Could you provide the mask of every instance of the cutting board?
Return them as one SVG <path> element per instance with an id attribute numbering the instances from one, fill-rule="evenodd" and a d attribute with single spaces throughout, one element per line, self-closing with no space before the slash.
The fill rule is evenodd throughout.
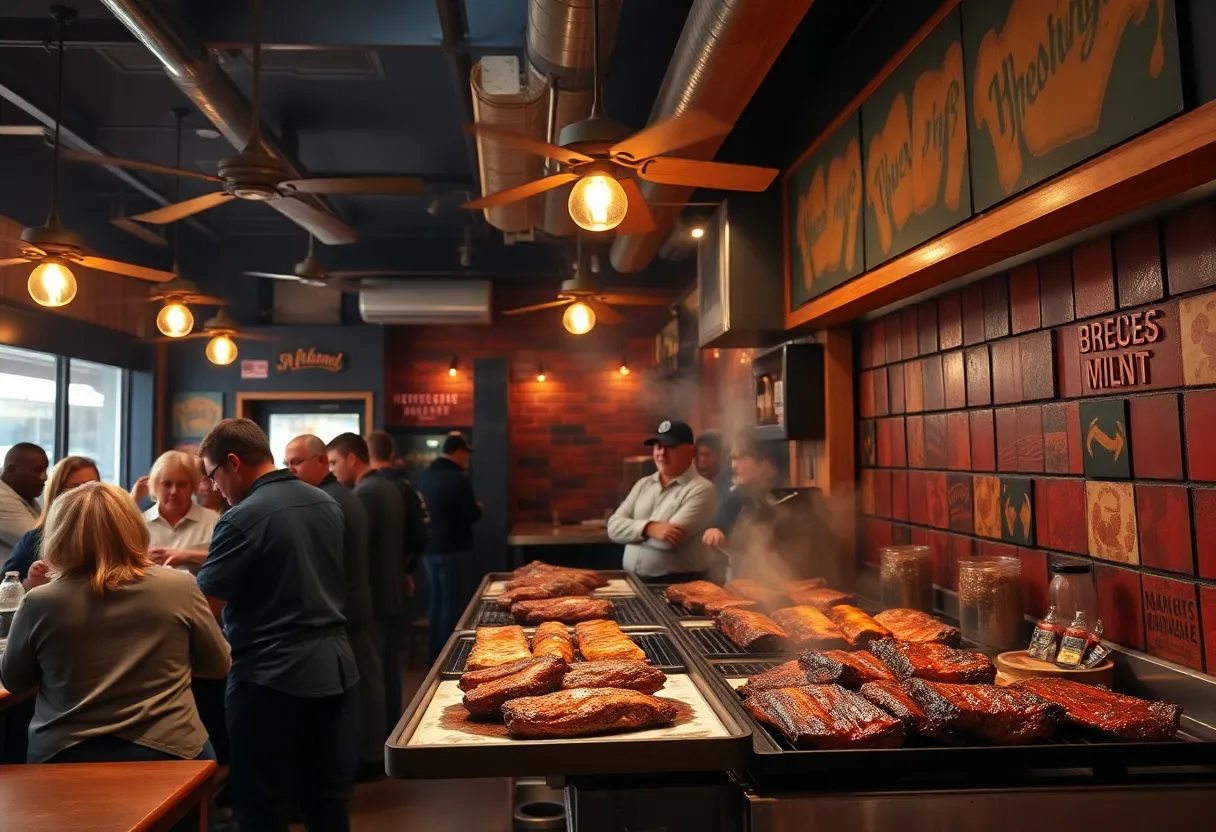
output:
<path id="1" fill-rule="evenodd" d="M 1030 678 L 1040 678 L 1044 677 L 1063 678 L 1090 685 L 1110 685 L 1113 681 L 1114 663 L 1108 658 L 1093 669 L 1067 669 L 1029 656 L 1026 650 L 1004 652 L 997 656 L 998 681 L 1010 682 Z"/>

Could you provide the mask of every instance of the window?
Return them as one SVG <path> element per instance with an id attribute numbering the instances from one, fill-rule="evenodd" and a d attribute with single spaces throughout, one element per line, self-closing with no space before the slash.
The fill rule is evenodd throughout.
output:
<path id="1" fill-rule="evenodd" d="M 76 359 L 71 359 L 69 367 L 68 422 L 68 455 L 77 455 L 91 458 L 96 461 L 101 479 L 106 482 L 119 484 L 121 474 L 123 419 L 123 369 Z"/>
<path id="2" fill-rule="evenodd" d="M 30 442 L 41 446 L 51 457 L 54 453 L 56 426 L 56 358 L 52 355 L 0 345 L 0 459 L 15 443 Z"/>
<path id="3" fill-rule="evenodd" d="M 307 434 L 315 435 L 322 441 L 327 443 L 342 433 L 360 433 L 360 413 L 271 413 L 269 417 L 268 439 L 275 461 L 280 464 L 284 464 L 287 446 L 295 437 Z"/>

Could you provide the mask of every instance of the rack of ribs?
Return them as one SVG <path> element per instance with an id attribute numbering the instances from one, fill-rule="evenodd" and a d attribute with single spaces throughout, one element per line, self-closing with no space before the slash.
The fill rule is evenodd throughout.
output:
<path id="1" fill-rule="evenodd" d="M 739 695 L 747 697 L 761 691 L 790 687 L 804 686 L 810 684 L 806 671 L 796 659 L 778 665 L 762 673 L 748 677 L 747 683 L 738 690 Z"/>
<path id="2" fill-rule="evenodd" d="M 757 580 L 749 578 L 738 578 L 727 583 L 723 588 L 728 594 L 756 602 L 761 607 L 767 610 L 774 609 L 786 603 L 787 597 L 783 592 L 773 589 Z"/>
<path id="3" fill-rule="evenodd" d="M 497 627 L 479 627 L 476 631 L 474 644 L 468 656 L 466 667 L 470 670 L 479 670 L 513 662 L 531 657 L 528 643 L 521 626 L 512 625 Z"/>
<path id="4" fill-rule="evenodd" d="M 789 637 L 785 630 L 768 617 L 752 610 L 735 608 L 729 608 L 720 612 L 715 619 L 716 626 L 735 644 L 745 650 L 760 652 L 778 652 L 783 650 L 789 645 Z"/>
<path id="5" fill-rule="evenodd" d="M 708 614 L 713 615 L 730 606 L 749 607 L 755 606 L 755 602 L 732 595 L 721 587 L 708 581 L 699 580 L 686 583 L 669 585 L 664 592 L 664 597 L 670 603 L 682 606 L 692 614 Z M 707 606 L 712 607 L 712 612 Z"/>
<path id="6" fill-rule="evenodd" d="M 510 612 L 513 618 L 522 624 L 534 625 L 549 621 L 557 621 L 569 624 L 589 620 L 611 618 L 614 614 L 614 606 L 609 600 L 583 597 L 562 597 L 518 602 L 511 606 Z"/>
<path id="7" fill-rule="evenodd" d="M 886 680 L 865 683 L 860 689 L 861 695 L 893 716 L 901 720 L 913 731 L 922 736 L 952 745 L 962 744 L 966 739 L 958 734 L 947 729 L 925 711 L 899 682 Z"/>
<path id="8" fill-rule="evenodd" d="M 845 604 L 853 604 L 856 600 L 854 595 L 825 587 L 807 589 L 794 589 L 787 592 L 787 594 L 794 605 L 805 605 L 814 607 L 826 613 L 834 606 Z"/>
<path id="9" fill-rule="evenodd" d="M 919 610 L 899 608 L 882 611 L 875 615 L 874 619 L 889 630 L 895 638 L 903 641 L 925 643 L 939 643 L 957 647 L 961 638 L 960 630 L 939 621 L 932 616 Z"/>
<path id="10" fill-rule="evenodd" d="M 1106 737 L 1124 741 L 1164 741 L 1172 739 L 1178 730 L 1182 711 L 1181 706 L 1161 701 L 1153 701 L 1116 693 L 1103 686 L 1091 686 L 1065 679 L 1053 678 L 1033 678 L 1016 682 L 1012 688 L 1031 693 L 1065 708 L 1065 720 L 1069 723 L 1101 734 Z"/>
<path id="11" fill-rule="evenodd" d="M 564 623 L 549 621 L 538 625 L 532 640 L 532 656 L 557 656 L 568 662 L 572 662 L 574 658 L 574 648 L 571 637 Z"/>
<path id="12" fill-rule="evenodd" d="M 507 589 L 514 588 L 511 584 L 521 585 L 525 583 L 551 580 L 559 578 L 575 580 L 592 589 L 606 586 L 609 582 L 594 570 L 557 566 L 535 560 L 514 570 L 512 574 L 512 581 L 508 582 Z"/>
<path id="13" fill-rule="evenodd" d="M 814 577 L 815 578 L 793 579 L 781 582 L 780 587 L 781 591 L 788 597 L 791 592 L 803 592 L 814 589 L 826 587 L 827 583 L 825 579 Z"/>
<path id="14" fill-rule="evenodd" d="M 527 696 L 535 696 L 559 689 L 568 667 L 567 662 L 557 657 L 547 656 L 531 660 L 529 664 L 512 674 L 479 685 L 466 692 L 462 702 L 472 716 L 496 716 L 507 701 Z"/>
<path id="15" fill-rule="evenodd" d="M 587 688 L 613 688 L 634 690 L 646 694 L 652 694 L 663 687 L 667 678 L 663 672 L 644 661 L 632 660 L 602 660 L 578 663 L 571 667 L 562 679 L 561 685 L 562 689 Z"/>
<path id="16" fill-rule="evenodd" d="M 844 749 L 895 748 L 902 745 L 906 731 L 904 723 L 882 710 L 860 695 L 836 685 L 811 685 L 761 691 L 749 697 L 745 702 L 747 709 L 758 721 L 777 730 L 797 749 Z"/>
<path id="17" fill-rule="evenodd" d="M 854 606 L 841 604 L 834 606 L 827 611 L 827 615 L 838 627 L 849 644 L 855 647 L 865 647 L 871 640 L 891 637 L 890 631 L 862 610 Z"/>
<path id="18" fill-rule="evenodd" d="M 579 736 L 665 725 L 674 721 L 679 712 L 675 703 L 632 690 L 609 688 L 581 688 L 510 700 L 501 709 L 510 735 L 526 738 L 550 738 Z"/>
<path id="19" fill-rule="evenodd" d="M 887 667 L 875 656 L 864 651 L 850 652 L 839 650 L 820 651 L 812 650 L 803 653 L 798 660 L 810 684 L 837 684 L 854 690 L 867 682 L 880 680 L 895 681 L 895 677 Z"/>
<path id="20" fill-rule="evenodd" d="M 823 613 L 813 607 L 803 605 L 777 610 L 771 615 L 772 619 L 788 633 L 794 649 L 833 649 L 846 647 L 846 642 L 838 627 Z"/>
<path id="21" fill-rule="evenodd" d="M 592 620 L 579 623 L 575 626 L 575 635 L 581 655 L 588 662 L 611 660 L 626 660 L 645 661 L 647 657 L 644 650 L 623 633 L 616 621 L 606 620 Z"/>
<path id="22" fill-rule="evenodd" d="M 876 656 L 901 680 L 914 677 L 931 681 L 965 684 L 994 684 L 996 676 L 996 668 L 986 656 L 974 652 L 956 649 L 935 643 L 919 643 L 898 641 L 894 639 L 881 639 L 870 642 L 867 649 Z"/>
<path id="23" fill-rule="evenodd" d="M 507 611 L 517 602 L 529 600 L 536 600 L 563 597 L 586 596 L 591 595 L 592 589 L 579 582 L 564 578 L 560 578 L 517 587 L 504 591 L 496 600 L 497 607 L 501 610 Z"/>
<path id="24" fill-rule="evenodd" d="M 952 684 L 915 679 L 904 681 L 902 686 L 929 716 L 948 730 L 961 732 L 977 740 L 1000 745 L 1028 744 L 1046 740 L 1064 716 L 1065 708 L 1028 691 L 987 685 Z"/>

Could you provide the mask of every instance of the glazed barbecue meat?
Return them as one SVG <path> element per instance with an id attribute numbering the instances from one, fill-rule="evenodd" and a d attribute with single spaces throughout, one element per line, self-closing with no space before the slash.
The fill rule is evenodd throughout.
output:
<path id="1" fill-rule="evenodd" d="M 718 614 L 715 620 L 717 627 L 734 643 L 743 649 L 756 652 L 772 652 L 784 650 L 789 645 L 789 637 L 786 631 L 765 615 L 748 609 L 729 608 Z"/>
<path id="2" fill-rule="evenodd" d="M 858 647 L 865 647 L 871 640 L 891 637 L 891 632 L 859 608 L 848 605 L 836 605 L 827 611 L 827 615 L 838 627 L 851 646 Z"/>
<path id="3" fill-rule="evenodd" d="M 722 588 L 708 581 L 694 581 L 686 583 L 669 585 L 665 591 L 665 598 L 669 603 L 681 605 L 691 613 L 697 615 L 706 614 L 715 615 L 722 610 L 731 606 L 754 607 L 756 602 L 732 595 Z"/>
<path id="4" fill-rule="evenodd" d="M 867 682 L 880 680 L 895 681 L 894 675 L 877 657 L 864 651 L 850 652 L 839 650 L 820 651 L 811 650 L 802 654 L 798 660 L 804 671 L 809 682 L 813 684 L 836 684 L 855 690 Z"/>
<path id="5" fill-rule="evenodd" d="M 794 605 L 805 605 L 814 607 L 826 613 L 834 606 L 844 604 L 852 604 L 856 601 L 853 595 L 825 587 L 808 589 L 796 589 L 786 592 Z"/>
<path id="6" fill-rule="evenodd" d="M 750 609 L 758 606 L 755 601 L 739 598 L 725 593 L 719 596 L 700 598 L 700 612 L 711 617 L 715 617 L 725 609 Z M 690 608 L 691 613 L 697 611 Z"/>
<path id="7" fill-rule="evenodd" d="M 538 624 L 548 621 L 557 621 L 567 623 L 574 623 L 589 620 L 611 618 L 614 613 L 613 603 L 607 600 L 583 597 L 564 597 L 517 602 L 512 606 L 510 611 L 513 618 L 522 624 Z"/>
<path id="8" fill-rule="evenodd" d="M 574 658 L 574 647 L 569 633 L 565 624 L 549 621 L 539 625 L 532 639 L 532 656 L 557 656 L 568 662 L 572 662 Z"/>
<path id="9" fill-rule="evenodd" d="M 961 685 L 910 679 L 903 683 L 904 690 L 908 691 L 928 716 L 948 730 L 961 732 L 977 740 L 1000 745 L 1025 744 L 1039 742 L 1049 738 L 1065 713 L 1064 707 L 1027 691 L 990 685 Z"/>
<path id="10" fill-rule="evenodd" d="M 480 685 L 465 693 L 463 703 L 470 714 L 476 716 L 496 716 L 507 701 L 523 697 L 544 694 L 558 689 L 568 668 L 565 661 L 556 657 L 540 657 L 515 673 Z"/>
<path id="11" fill-rule="evenodd" d="M 790 687 L 804 686 L 810 684 L 806 671 L 796 659 L 778 665 L 765 672 L 749 677 L 745 685 L 738 690 L 740 694 L 746 697 L 761 691 Z"/>
<path id="12" fill-rule="evenodd" d="M 793 592 L 802 592 L 825 587 L 827 582 L 822 578 L 805 578 L 803 579 L 794 579 L 783 581 L 780 585 L 780 590 L 788 596 Z"/>
<path id="13" fill-rule="evenodd" d="M 532 657 L 521 626 L 511 625 L 499 627 L 479 627 L 476 631 L 475 641 L 468 657 L 466 666 L 468 670 L 479 670 L 513 662 Z"/>
<path id="14" fill-rule="evenodd" d="M 1047 678 L 1034 678 L 1017 682 L 1012 687 L 1041 697 L 1065 708 L 1067 722 L 1102 734 L 1106 737 L 1124 741 L 1165 741 L 1173 738 L 1179 727 L 1183 707 L 1165 702 L 1148 700 L 1116 693 L 1103 686 L 1091 686 L 1065 679 Z"/>
<path id="15" fill-rule="evenodd" d="M 761 607 L 765 609 L 774 609 L 786 603 L 788 599 L 783 592 L 774 589 L 754 579 L 746 578 L 738 578 L 727 583 L 723 588 L 728 594 L 756 602 Z"/>
<path id="16" fill-rule="evenodd" d="M 994 684 L 996 675 L 996 668 L 986 656 L 974 652 L 957 649 L 934 643 L 901 642 L 894 639 L 879 639 L 869 643 L 868 650 L 876 656 L 901 680 L 914 677 L 931 681 L 965 684 Z"/>
<path id="17" fill-rule="evenodd" d="M 609 688 L 560 690 L 541 696 L 527 697 L 511 700 L 501 708 L 508 731 L 515 737 L 544 738 L 582 736 L 613 731 L 636 729 L 669 724 L 679 715 L 674 703 L 632 690 Z"/>
<path id="18" fill-rule="evenodd" d="M 527 658 L 479 670 L 466 671 L 461 676 L 458 682 L 459 689 L 463 691 L 470 691 L 480 686 L 519 672 L 535 664 L 540 659 L 536 658 Z"/>
<path id="19" fill-rule="evenodd" d="M 705 580 L 698 580 L 693 582 L 670 584 L 664 591 L 665 599 L 670 603 L 687 606 L 690 598 L 694 596 L 704 596 L 724 593 L 723 589 L 717 585 Z"/>
<path id="20" fill-rule="evenodd" d="M 589 662 L 609 660 L 624 660 L 645 661 L 647 657 L 644 650 L 623 633 L 616 621 L 606 620 L 593 620 L 579 623 L 575 627 L 575 635 L 582 658 Z"/>
<path id="21" fill-rule="evenodd" d="M 592 570 L 557 566 L 534 560 L 522 567 L 515 569 L 513 573 L 513 580 L 508 584 L 508 588 L 513 588 L 510 584 L 520 581 L 531 582 L 559 579 L 566 579 L 575 580 L 592 589 L 608 585 L 608 581 L 597 572 Z"/>
<path id="22" fill-rule="evenodd" d="M 836 685 L 812 685 L 761 691 L 749 697 L 744 704 L 756 719 L 780 732 L 797 749 L 843 749 L 896 748 L 902 744 L 906 731 L 903 723 L 874 705 L 862 696 Z"/>
<path id="23" fill-rule="evenodd" d="M 826 615 L 813 607 L 803 605 L 778 610 L 770 617 L 789 634 L 792 646 L 796 649 L 833 649 L 846 647 L 846 643 L 840 630 Z"/>
<path id="24" fill-rule="evenodd" d="M 644 661 L 632 660 L 604 660 L 583 662 L 572 666 L 562 679 L 561 687 L 565 689 L 582 688 L 613 688 L 634 690 L 646 694 L 651 694 L 662 688 L 666 680 L 666 674 Z"/>
<path id="25" fill-rule="evenodd" d="M 561 578 L 521 586 L 504 591 L 496 600 L 497 607 L 501 610 L 508 611 L 516 602 L 562 597 L 586 596 L 591 594 L 593 590 L 583 584 L 573 580 Z"/>
<path id="26" fill-rule="evenodd" d="M 965 738 L 960 735 L 945 728 L 940 722 L 929 715 L 899 682 L 883 680 L 865 683 L 860 689 L 861 695 L 893 716 L 901 720 L 913 731 L 923 736 L 952 745 L 962 744 Z"/>
<path id="27" fill-rule="evenodd" d="M 956 628 L 943 623 L 926 613 L 911 609 L 896 608 L 884 611 L 874 616 L 874 620 L 889 630 L 895 638 L 902 641 L 924 643 L 937 643 L 955 646 L 960 642 L 960 631 Z"/>

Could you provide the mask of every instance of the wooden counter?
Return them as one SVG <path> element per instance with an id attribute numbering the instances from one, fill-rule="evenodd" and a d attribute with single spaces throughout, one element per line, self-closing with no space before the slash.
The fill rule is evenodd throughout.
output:
<path id="1" fill-rule="evenodd" d="M 559 526 L 543 523 L 522 523 L 511 528 L 507 541 L 510 555 L 509 568 L 516 568 L 533 559 L 538 559 L 557 565 L 605 570 L 620 570 L 623 547 L 610 541 L 606 528 L 599 526 L 567 525 Z M 540 551 L 528 551 L 534 547 Z"/>
<path id="2" fill-rule="evenodd" d="M 211 761 L 69 764 L 41 764 L 0 766 L 0 825 L 11 830 L 53 830 L 57 832 L 165 832 L 189 815 L 191 829 L 206 830 L 206 810 L 216 763 Z"/>
<path id="3" fill-rule="evenodd" d="M 518 524 L 511 528 L 508 538 L 508 546 L 550 546 L 607 544 L 611 543 L 606 528 L 599 526 L 565 525 L 561 526 L 539 523 Z"/>

